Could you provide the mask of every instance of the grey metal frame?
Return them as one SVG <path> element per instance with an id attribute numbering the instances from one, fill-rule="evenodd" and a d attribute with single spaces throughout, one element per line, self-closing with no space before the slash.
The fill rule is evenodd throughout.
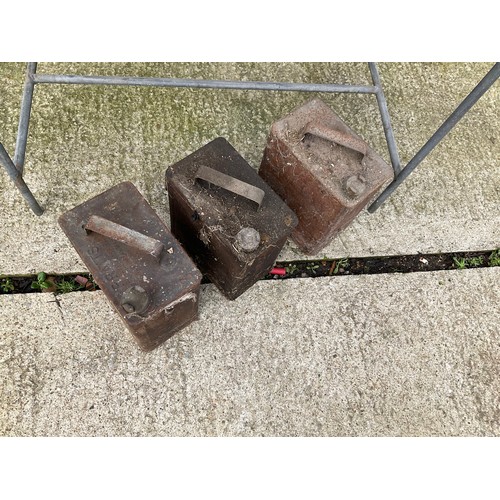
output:
<path id="1" fill-rule="evenodd" d="M 13 161 L 0 142 L 0 161 L 30 207 L 36 215 L 41 215 L 43 210 L 24 181 L 23 174 L 29 125 L 35 84 L 68 84 L 173 87 L 228 89 L 245 90 L 261 90 L 372 94 L 376 96 L 389 153 L 395 177 L 393 181 L 367 210 L 372 213 L 380 207 L 387 199 L 446 135 L 487 90 L 491 87 L 500 75 L 500 63 L 496 63 L 481 81 L 403 169 L 401 166 L 386 100 L 383 91 L 376 63 L 368 63 L 372 79 L 373 85 L 312 84 L 304 83 L 214 80 L 168 78 L 96 76 L 49 74 L 36 74 L 37 63 L 27 63 L 26 76 L 14 156 Z"/>

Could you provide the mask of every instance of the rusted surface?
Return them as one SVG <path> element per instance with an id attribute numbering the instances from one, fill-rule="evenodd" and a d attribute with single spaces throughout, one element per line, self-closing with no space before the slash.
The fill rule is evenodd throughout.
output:
<path id="1" fill-rule="evenodd" d="M 172 232 L 183 245 L 201 270 L 219 289 L 228 299 L 234 299 L 240 295 L 268 272 L 297 222 L 295 215 L 257 173 L 224 138 L 217 138 L 192 154 L 168 168 L 166 172 L 166 184 L 168 189 Z M 200 166 L 205 166 L 259 189 L 264 193 L 260 207 L 252 200 L 208 183 L 200 183 L 197 176 Z"/>
<path id="2" fill-rule="evenodd" d="M 203 180 L 227 190 L 233 193 L 253 201 L 260 207 L 265 194 L 263 190 L 250 184 L 241 181 L 233 177 L 227 175 L 205 166 L 201 166 L 196 173 L 196 178 Z"/>
<path id="3" fill-rule="evenodd" d="M 343 123 L 329 107 L 319 99 L 312 99 L 272 125 L 259 171 L 260 175 L 281 197 L 296 214 L 300 222 L 291 236 L 305 254 L 317 254 L 339 232 L 346 227 L 371 200 L 382 186 L 393 178 L 393 170 L 364 140 Z"/>
<path id="4" fill-rule="evenodd" d="M 182 247 L 152 209 L 133 184 L 124 182 L 60 216 L 59 223 L 92 275 L 94 280 L 103 291 L 143 350 L 152 350 L 174 334 L 197 318 L 199 289 L 202 276 Z M 156 256 L 159 243 L 164 250 Z"/>
<path id="5" fill-rule="evenodd" d="M 124 226 L 98 216 L 92 215 L 85 226 L 85 230 L 95 232 L 112 239 L 133 247 L 143 252 L 151 255 L 159 259 L 164 249 L 163 244 L 157 240 Z"/>

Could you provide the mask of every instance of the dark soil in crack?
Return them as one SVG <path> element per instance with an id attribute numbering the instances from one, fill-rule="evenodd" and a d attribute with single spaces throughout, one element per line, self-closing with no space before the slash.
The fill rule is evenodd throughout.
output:
<path id="1" fill-rule="evenodd" d="M 267 280 L 271 279 L 280 280 L 298 278 L 333 277 L 337 276 L 369 274 L 422 272 L 444 270 L 454 270 L 500 266 L 500 250 L 495 250 L 484 251 L 455 253 L 427 254 L 378 257 L 348 258 L 276 262 L 275 267 L 276 271 L 285 274 L 274 274 L 272 271 L 261 279 Z M 0 294 L 53 292 L 57 294 L 66 293 L 74 291 L 95 290 L 99 289 L 88 272 L 62 275 L 47 275 L 46 280 L 51 286 L 44 288 L 37 287 L 33 288 L 33 283 L 37 283 L 37 275 L 21 276 L 0 276 Z M 205 277 L 201 283 L 210 283 Z"/>
<path id="2" fill-rule="evenodd" d="M 351 258 L 344 258 L 329 260 L 282 262 L 277 262 L 275 267 L 284 267 L 287 274 L 278 278 L 285 279 L 300 277 L 320 277 L 339 275 L 349 275 L 395 273 L 406 273 L 445 270 L 466 269 L 484 267 L 491 267 L 498 264 L 494 258 L 498 256 L 495 251 L 480 251 L 476 252 L 406 255 L 398 256 Z M 272 275 L 268 275 L 267 279 L 277 279 Z"/>
<path id="3" fill-rule="evenodd" d="M 99 288 L 93 281 L 90 273 L 80 273 L 76 274 L 46 275 L 43 280 L 39 280 L 39 274 L 20 276 L 0 276 L 0 294 L 37 293 L 44 292 L 60 294 L 76 291 L 82 291 L 87 290 L 92 291 Z"/>

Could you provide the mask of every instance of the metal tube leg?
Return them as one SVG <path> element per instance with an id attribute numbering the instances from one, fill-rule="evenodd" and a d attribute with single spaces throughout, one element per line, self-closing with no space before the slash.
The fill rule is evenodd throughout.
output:
<path id="1" fill-rule="evenodd" d="M 33 76 L 36 72 L 37 62 L 32 62 L 27 64 L 27 68 L 26 75 L 23 98 L 22 99 L 19 123 L 14 158 L 14 163 L 21 174 L 23 173 L 27 140 L 30 116 L 32 105 L 33 93 L 35 84 Z"/>
<path id="2" fill-rule="evenodd" d="M 496 63 L 481 81 L 463 101 L 411 160 L 398 176 L 382 193 L 368 209 L 370 213 L 376 211 L 399 186 L 425 158 L 480 98 L 493 84 L 497 80 L 500 75 L 500 63 Z"/>
<path id="3" fill-rule="evenodd" d="M 377 89 L 376 96 L 381 116 L 384 131 L 389 151 L 391 162 L 395 176 L 399 175 L 401 169 L 401 165 L 396 144 L 385 97 L 376 65 L 376 63 L 368 63 L 374 85 Z"/>
<path id="4" fill-rule="evenodd" d="M 27 202 L 30 207 L 36 215 L 42 216 L 43 210 L 38 203 L 22 177 L 22 175 L 16 167 L 10 157 L 1 143 L 0 144 L 0 162 L 5 168 L 8 174 Z"/>

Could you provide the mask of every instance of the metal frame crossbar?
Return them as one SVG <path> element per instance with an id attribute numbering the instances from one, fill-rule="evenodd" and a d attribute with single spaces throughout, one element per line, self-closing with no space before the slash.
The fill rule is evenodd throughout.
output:
<path id="1" fill-rule="evenodd" d="M 372 213 L 380 207 L 399 186 L 448 133 L 500 76 L 500 63 L 496 63 L 481 81 L 446 120 L 403 169 L 401 166 L 386 100 L 383 91 L 376 63 L 368 63 L 372 79 L 373 85 L 356 85 L 245 81 L 134 77 L 69 75 L 36 73 L 37 63 L 31 61 L 27 66 L 25 83 L 14 155 L 13 160 L 0 142 L 0 162 L 35 214 L 41 215 L 43 210 L 24 181 L 23 175 L 30 118 L 35 84 L 118 85 L 123 86 L 173 87 L 248 90 L 260 90 L 374 94 L 377 100 L 394 175 L 394 179 L 367 210 Z"/>

